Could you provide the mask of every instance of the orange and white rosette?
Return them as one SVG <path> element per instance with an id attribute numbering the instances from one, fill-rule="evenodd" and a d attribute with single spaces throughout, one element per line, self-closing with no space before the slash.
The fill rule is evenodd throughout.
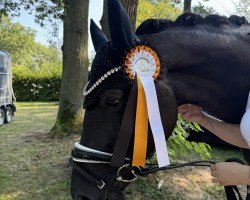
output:
<path id="1" fill-rule="evenodd" d="M 159 76 L 160 72 L 160 60 L 155 51 L 149 47 L 144 45 L 140 45 L 135 47 L 130 51 L 126 57 L 125 62 L 125 70 L 128 75 L 132 80 L 137 73 L 138 89 L 137 107 L 136 118 L 134 148 L 132 166 L 145 166 L 148 135 L 148 121 L 149 121 L 153 136 L 155 145 L 158 163 L 159 167 L 166 166 L 170 164 L 167 147 L 166 141 L 161 119 L 159 107 L 155 85 L 154 80 Z"/>
<path id="2" fill-rule="evenodd" d="M 150 76 L 154 79 L 155 79 L 159 76 L 160 72 L 160 60 L 155 51 L 149 47 L 142 45 L 141 45 L 134 47 L 127 55 L 125 61 L 125 70 L 128 75 L 130 79 L 134 79 L 135 75 L 136 72 L 138 76 Z"/>

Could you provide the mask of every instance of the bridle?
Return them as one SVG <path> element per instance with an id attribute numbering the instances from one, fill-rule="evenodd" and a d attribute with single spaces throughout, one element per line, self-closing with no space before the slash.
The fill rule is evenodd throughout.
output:
<path id="1" fill-rule="evenodd" d="M 131 158 L 127 158 L 126 156 L 128 148 L 134 127 L 133 123 L 134 119 L 135 109 L 135 103 L 134 103 L 136 95 L 135 88 L 137 88 L 136 84 L 133 84 L 128 100 L 125 110 L 119 134 L 114 149 L 114 154 L 109 153 L 100 151 L 84 146 L 77 142 L 73 146 L 70 160 L 70 164 L 76 171 L 101 190 L 101 191 L 106 189 L 113 192 L 119 193 L 123 192 L 123 190 L 113 186 L 115 182 L 128 183 L 134 182 L 139 176 L 143 176 L 160 171 L 180 168 L 190 166 L 198 166 L 209 167 L 217 162 L 206 160 L 201 160 L 184 163 L 172 163 L 171 165 L 164 167 L 160 167 L 156 164 L 148 164 L 144 167 L 133 167 L 131 164 Z M 117 166 L 116 175 L 112 177 L 109 181 L 97 178 L 78 165 L 78 163 L 97 164 L 99 165 L 104 164 L 112 166 Z M 86 96 L 90 93 L 102 82 L 108 77 L 112 74 L 115 73 L 121 69 L 121 67 L 116 67 L 109 71 L 103 76 L 91 87 L 87 90 L 84 91 L 84 96 Z M 236 192 L 241 200 L 242 198 L 236 186 L 229 187 L 225 187 L 225 188 L 228 199 L 237 199 L 235 193 Z M 229 159 L 228 162 L 238 162 L 243 164 L 245 163 L 237 159 Z M 126 146 L 121 148 L 121 143 Z M 129 127 L 126 125 L 130 124 Z"/>
<path id="2" fill-rule="evenodd" d="M 91 183 L 97 186 L 101 190 L 108 188 L 109 191 L 120 193 L 124 191 L 123 190 L 113 187 L 114 181 L 118 182 L 129 183 L 136 181 L 140 176 L 145 176 L 156 172 L 174 169 L 191 166 L 198 166 L 209 167 L 216 162 L 212 161 L 206 160 L 195 161 L 184 163 L 178 163 L 172 164 L 168 166 L 159 168 L 157 164 L 148 164 L 144 167 L 132 167 L 130 163 L 131 159 L 126 158 L 126 163 L 121 167 L 117 169 L 116 177 L 114 177 L 112 181 L 108 183 L 102 180 L 96 178 L 91 174 L 90 174 L 83 169 L 79 167 L 76 163 L 102 164 L 110 164 L 111 160 L 113 154 L 95 150 L 84 146 L 76 142 L 72 150 L 72 154 L 70 160 L 70 165 L 80 174 L 84 177 Z M 228 200 L 243 200 L 237 186 L 225 186 L 225 190 L 226 194 Z M 225 160 L 228 162 L 237 162 L 241 164 L 245 164 L 244 162 L 238 159 L 233 158 Z M 246 200 L 250 199 L 249 193 Z M 126 178 L 127 175 L 130 178 Z"/>
<path id="3" fill-rule="evenodd" d="M 169 165 L 171 166 L 163 167 L 161 168 L 157 167 L 157 164 L 149 164 L 145 166 L 147 167 L 132 167 L 130 164 L 131 159 L 130 158 L 126 158 L 125 160 L 125 164 L 119 168 L 118 167 L 117 174 L 116 180 L 123 182 L 132 182 L 136 180 L 139 176 L 143 176 L 160 171 L 171 169 L 175 169 L 188 166 L 204 166 L 208 167 L 212 164 L 216 163 L 212 161 L 194 161 L 185 163 L 177 164 L 178 163 Z M 78 163 L 99 164 L 110 164 L 113 154 L 96 150 L 86 147 L 82 145 L 78 142 L 76 142 L 73 147 L 71 156 L 70 160 L 71 166 L 73 162 L 74 163 Z M 101 180 L 97 181 L 97 178 L 94 182 L 94 183 L 98 183 L 97 186 L 101 189 L 104 187 L 105 183 Z M 130 179 L 126 179 L 122 174 L 126 172 L 125 171 L 130 173 L 131 176 Z M 101 187 L 99 183 L 103 183 Z"/>

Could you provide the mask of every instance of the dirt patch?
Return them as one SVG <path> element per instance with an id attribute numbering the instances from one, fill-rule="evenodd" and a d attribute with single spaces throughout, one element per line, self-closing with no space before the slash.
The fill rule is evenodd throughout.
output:
<path id="1" fill-rule="evenodd" d="M 37 131 L 31 132 L 28 134 L 20 137 L 20 140 L 25 143 L 36 142 L 34 141 L 39 141 L 47 139 L 49 139 L 48 135 L 48 131 L 46 130 L 41 130 Z"/>

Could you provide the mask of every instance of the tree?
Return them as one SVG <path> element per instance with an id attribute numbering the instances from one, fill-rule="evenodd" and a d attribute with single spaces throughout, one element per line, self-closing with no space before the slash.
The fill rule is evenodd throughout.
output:
<path id="1" fill-rule="evenodd" d="M 59 52 L 56 48 L 52 47 L 47 47 L 35 41 L 35 31 L 30 28 L 25 27 L 18 23 L 14 23 L 7 17 L 2 17 L 2 20 L 0 24 L 0 48 L 9 52 L 12 58 L 12 62 L 14 66 L 24 66 L 30 69 L 40 69 L 46 67 L 50 65 L 57 66 L 61 66 L 61 57 Z"/>
<path id="2" fill-rule="evenodd" d="M 83 98 L 82 91 L 87 79 L 88 58 L 87 57 L 88 36 L 87 32 L 88 20 L 88 12 L 89 0 L 27 0 L 21 0 L 17 1 L 13 0 L 1 0 L 0 11 L 0 16 L 9 14 L 12 15 L 18 15 L 21 6 L 22 7 L 30 12 L 36 12 L 36 22 L 43 26 L 47 22 L 53 22 L 54 19 L 64 19 L 64 30 L 63 61 L 62 85 L 61 89 L 60 104 L 57 119 L 54 127 L 51 132 L 54 135 L 62 135 L 80 132 L 83 118 Z"/>
<path id="3" fill-rule="evenodd" d="M 65 0 L 65 9 L 64 30 L 63 53 L 63 65 L 62 82 L 60 98 L 60 104 L 56 123 L 52 131 L 52 133 L 57 135 L 75 133 L 79 133 L 81 129 L 83 118 L 83 107 L 82 109 L 83 101 L 83 93 L 84 86 L 87 81 L 88 67 L 88 14 L 89 0 L 80 0 L 75 1 L 69 0 Z"/>
<path id="4" fill-rule="evenodd" d="M 120 1 L 127 13 L 130 19 L 131 25 L 132 25 L 132 29 L 135 30 L 136 26 L 137 9 L 138 7 L 139 0 L 120 0 Z M 107 7 L 107 0 L 104 0 L 103 9 L 103 13 L 102 18 L 100 22 L 102 27 L 102 29 L 108 38 L 109 38 L 108 18 Z"/>
<path id="5" fill-rule="evenodd" d="M 184 13 L 191 12 L 191 4 L 192 0 L 184 0 L 184 10 L 183 11 Z"/>

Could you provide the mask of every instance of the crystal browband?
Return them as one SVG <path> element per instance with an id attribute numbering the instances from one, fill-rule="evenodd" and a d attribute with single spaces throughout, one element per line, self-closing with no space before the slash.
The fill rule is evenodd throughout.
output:
<path id="1" fill-rule="evenodd" d="M 94 89 L 106 79 L 112 74 L 115 74 L 113 73 L 120 71 L 118 70 L 122 69 L 122 66 L 118 66 L 120 67 L 116 67 L 108 71 L 93 84 L 92 87 L 91 87 L 86 91 L 87 88 L 89 84 L 89 81 L 85 87 L 83 94 L 85 96 L 89 95 Z"/>

